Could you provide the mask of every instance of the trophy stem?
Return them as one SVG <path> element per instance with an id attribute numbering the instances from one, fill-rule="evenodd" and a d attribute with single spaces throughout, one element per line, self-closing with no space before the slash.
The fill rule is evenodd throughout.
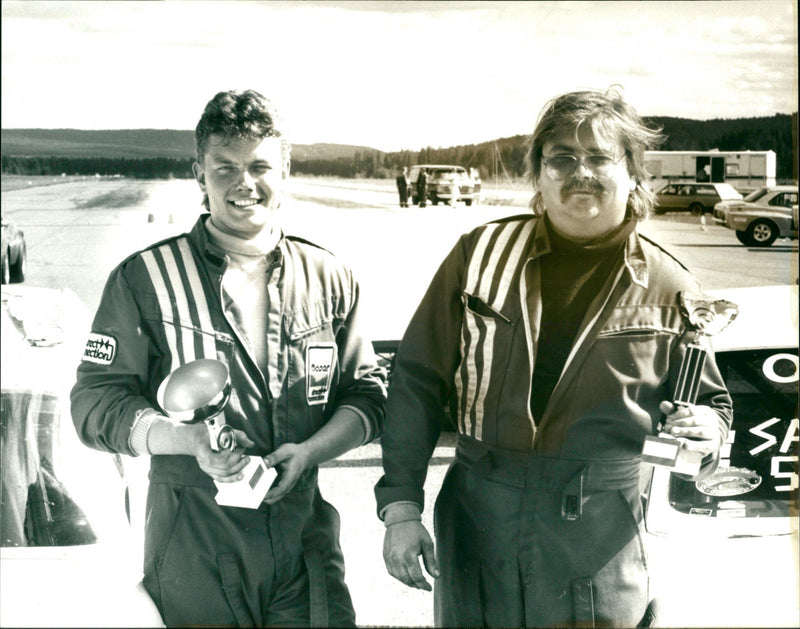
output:
<path id="1" fill-rule="evenodd" d="M 673 399 L 676 404 L 694 404 L 697 400 L 702 373 L 707 355 L 707 350 L 695 342 L 688 345 L 683 359 L 680 368 Z"/>

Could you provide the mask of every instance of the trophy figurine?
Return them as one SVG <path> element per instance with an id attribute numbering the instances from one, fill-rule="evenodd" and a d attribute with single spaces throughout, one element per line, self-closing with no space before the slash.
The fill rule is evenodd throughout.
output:
<path id="1" fill-rule="evenodd" d="M 223 362 L 215 359 L 198 359 L 184 364 L 173 371 L 163 380 L 157 392 L 157 403 L 168 417 L 185 424 L 206 423 L 211 447 L 214 451 L 233 450 L 236 446 L 235 430 L 230 426 L 225 424 L 223 411 L 230 397 L 231 387 L 228 368 Z M 227 483 L 215 481 L 218 491 L 215 499 L 219 505 L 258 508 L 276 475 L 275 470 L 267 467 L 261 457 L 250 455 L 248 465 L 242 470 L 243 480 Z"/>
<path id="2" fill-rule="evenodd" d="M 687 327 L 696 332 L 695 340 L 688 345 L 682 360 L 672 400 L 676 406 L 686 406 L 696 403 L 701 377 L 707 355 L 707 351 L 699 341 L 703 337 L 709 337 L 722 331 L 734 320 L 738 313 L 738 306 L 730 301 L 713 299 L 705 295 L 681 292 L 679 296 L 682 317 Z M 700 452 L 687 448 L 682 441 L 661 431 L 658 436 L 646 435 L 642 453 L 642 461 L 664 467 L 674 472 L 694 476 L 699 473 L 703 457 Z"/>

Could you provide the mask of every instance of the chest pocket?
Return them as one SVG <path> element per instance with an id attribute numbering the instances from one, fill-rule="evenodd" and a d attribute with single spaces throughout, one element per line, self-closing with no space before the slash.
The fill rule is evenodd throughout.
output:
<path id="1" fill-rule="evenodd" d="M 639 382 L 657 386 L 667 380 L 671 353 L 683 330 L 679 312 L 672 306 L 658 306 L 639 305 L 616 308 L 598 335 L 594 350 L 601 364 L 607 365 L 615 372 Z"/>
<path id="2" fill-rule="evenodd" d="M 516 325 L 507 314 L 501 312 L 476 295 L 464 292 L 462 298 L 464 313 L 462 327 L 462 356 L 455 383 L 462 420 L 461 431 L 480 439 L 485 406 L 495 406 L 502 387 L 502 380 L 510 361 Z"/>
<path id="3" fill-rule="evenodd" d="M 499 330 L 501 334 L 513 331 L 514 323 L 508 315 L 490 305 L 479 296 L 465 292 L 462 295 L 462 302 L 464 309 L 464 318 L 462 332 L 463 340 L 475 339 L 491 335 L 493 339 Z"/>

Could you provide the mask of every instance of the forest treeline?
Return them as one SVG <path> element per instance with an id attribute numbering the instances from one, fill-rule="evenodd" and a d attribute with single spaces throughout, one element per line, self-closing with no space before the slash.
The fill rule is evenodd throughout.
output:
<path id="1" fill-rule="evenodd" d="M 400 167 L 423 163 L 448 163 L 477 169 L 483 179 L 515 179 L 525 176 L 529 135 L 518 135 L 482 143 L 442 148 L 427 147 L 419 151 L 384 152 L 372 149 L 357 149 L 350 155 L 331 157 L 309 157 L 301 153 L 292 159 L 292 173 L 302 175 L 333 176 L 345 178 L 393 178 Z M 779 114 L 769 117 L 703 121 L 664 117 L 646 118 L 648 124 L 661 129 L 666 139 L 660 150 L 774 150 L 777 157 L 776 178 L 780 181 L 797 181 L 797 157 L 793 147 L 797 146 L 797 113 L 791 115 Z M 192 157 L 81 157 L 12 155 L 3 153 L 2 160 L 2 173 L 26 175 L 118 175 L 137 178 L 192 178 Z"/>

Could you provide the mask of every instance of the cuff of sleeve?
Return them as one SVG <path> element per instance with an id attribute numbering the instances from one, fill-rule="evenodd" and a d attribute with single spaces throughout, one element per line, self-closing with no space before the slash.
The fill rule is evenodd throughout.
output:
<path id="1" fill-rule="evenodd" d="M 384 508 L 380 514 L 386 527 L 400 522 L 416 520 L 421 522 L 421 512 L 420 507 L 415 502 L 399 502 L 393 503 Z"/>
<path id="2" fill-rule="evenodd" d="M 155 418 L 159 416 L 158 412 L 151 408 L 147 408 L 136 411 L 135 417 L 128 440 L 128 445 L 136 457 L 142 454 L 151 454 L 148 445 L 147 439 L 150 427 Z"/>
<path id="3" fill-rule="evenodd" d="M 366 414 L 361 409 L 356 406 L 348 404 L 344 404 L 338 408 L 347 408 L 356 414 L 361 420 L 363 424 L 365 433 L 364 439 L 362 441 L 358 446 L 364 445 L 372 441 L 374 438 L 373 426 Z"/>

